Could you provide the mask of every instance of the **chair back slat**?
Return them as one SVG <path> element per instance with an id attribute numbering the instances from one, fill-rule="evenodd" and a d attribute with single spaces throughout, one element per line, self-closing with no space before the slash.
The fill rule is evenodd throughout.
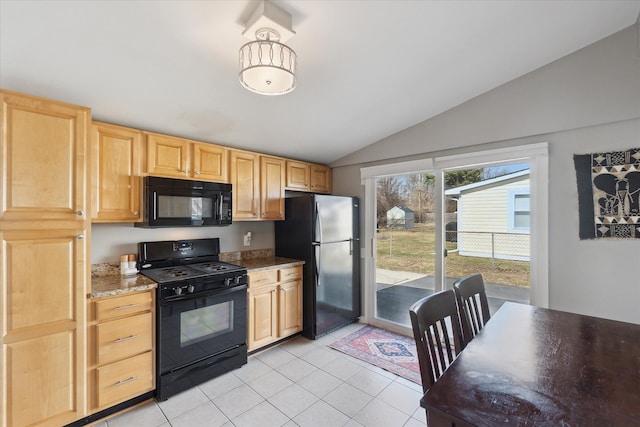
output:
<path id="1" fill-rule="evenodd" d="M 464 342 L 462 346 L 466 346 L 481 330 L 490 318 L 487 295 L 485 290 L 483 278 L 481 274 L 473 274 L 457 280 L 454 284 L 454 288 L 460 312 L 460 317 Z"/>
<path id="2" fill-rule="evenodd" d="M 446 290 L 421 299 L 410 307 L 410 315 L 414 337 L 416 344 L 423 388 L 425 393 L 437 380 L 455 359 L 462 349 L 462 333 L 454 290 Z"/>

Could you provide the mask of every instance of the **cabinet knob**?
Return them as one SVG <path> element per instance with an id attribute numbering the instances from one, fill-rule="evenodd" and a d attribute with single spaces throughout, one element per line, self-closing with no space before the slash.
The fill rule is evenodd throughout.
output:
<path id="1" fill-rule="evenodd" d="M 134 211 L 136 212 L 133 212 L 134 216 L 137 216 L 135 217 L 139 216 L 139 212 L 138 211 Z"/>
<path id="2" fill-rule="evenodd" d="M 84 234 L 80 234 L 75 237 L 79 240 L 85 239 L 83 238 L 85 237 Z"/>
<path id="3" fill-rule="evenodd" d="M 200 171 L 195 171 L 196 176 L 197 175 L 200 175 Z"/>
<path id="4" fill-rule="evenodd" d="M 188 170 L 186 169 L 184 169 L 183 172 L 186 176 L 188 174 Z"/>
<path id="5" fill-rule="evenodd" d="M 80 210 L 78 210 L 77 212 L 76 210 L 76 215 L 78 216 L 82 216 L 84 215 L 84 211 Z"/>

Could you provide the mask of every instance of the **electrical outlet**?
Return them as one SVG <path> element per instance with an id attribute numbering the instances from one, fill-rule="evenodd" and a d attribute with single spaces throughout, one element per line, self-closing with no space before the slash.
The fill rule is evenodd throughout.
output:
<path id="1" fill-rule="evenodd" d="M 251 232 L 246 232 L 244 236 L 244 246 L 250 246 L 251 240 Z"/>

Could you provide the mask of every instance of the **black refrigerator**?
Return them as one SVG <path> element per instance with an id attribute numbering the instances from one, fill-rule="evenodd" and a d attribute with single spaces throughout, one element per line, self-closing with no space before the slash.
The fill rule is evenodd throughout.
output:
<path id="1" fill-rule="evenodd" d="M 277 256 L 304 260 L 303 303 L 303 336 L 312 339 L 316 339 L 326 334 L 358 320 L 360 313 L 360 279 L 359 200 L 354 197 L 335 196 L 299 193 L 293 193 L 285 199 L 285 220 L 275 222 L 275 251 Z"/>

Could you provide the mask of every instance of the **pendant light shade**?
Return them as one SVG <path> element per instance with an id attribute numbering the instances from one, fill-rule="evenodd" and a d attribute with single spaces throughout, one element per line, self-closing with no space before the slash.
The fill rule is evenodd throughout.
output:
<path id="1" fill-rule="evenodd" d="M 291 48 L 284 43 L 293 36 L 291 15 L 273 4 L 264 0 L 258 4 L 256 9 L 247 22 L 243 35 L 251 41 L 243 45 L 239 51 L 239 80 L 243 87 L 253 92 L 264 95 L 280 95 L 289 93 L 296 87 L 297 55 Z"/>
<path id="2" fill-rule="evenodd" d="M 266 40 L 258 40 L 247 43 L 240 48 L 239 55 L 240 68 L 239 79 L 241 84 L 250 91 L 265 95 L 281 95 L 292 91 L 296 86 L 296 73 L 297 58 L 296 53 L 286 45 L 272 40 L 268 36 Z"/>

